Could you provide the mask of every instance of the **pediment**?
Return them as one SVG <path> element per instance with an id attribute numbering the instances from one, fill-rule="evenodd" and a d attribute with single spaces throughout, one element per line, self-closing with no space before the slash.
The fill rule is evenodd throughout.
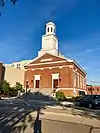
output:
<path id="1" fill-rule="evenodd" d="M 62 57 L 53 55 L 46 53 L 40 57 L 38 57 L 34 59 L 32 59 L 34 60 L 27 65 L 42 63 L 51 62 L 63 61 L 66 61 L 66 59 Z"/>

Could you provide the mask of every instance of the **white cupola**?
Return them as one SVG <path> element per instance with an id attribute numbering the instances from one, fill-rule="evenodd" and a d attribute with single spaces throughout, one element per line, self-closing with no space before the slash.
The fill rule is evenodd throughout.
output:
<path id="1" fill-rule="evenodd" d="M 52 22 L 48 22 L 46 25 L 46 27 L 45 32 L 46 30 L 45 35 L 42 36 L 42 47 L 40 51 L 38 52 L 38 56 L 40 56 L 45 53 L 50 53 L 56 55 L 58 55 L 58 40 L 56 36 L 56 25 Z"/>
<path id="2" fill-rule="evenodd" d="M 46 24 L 46 35 L 51 35 L 51 34 L 55 35 L 55 33 L 56 25 L 52 22 L 50 22 Z"/>

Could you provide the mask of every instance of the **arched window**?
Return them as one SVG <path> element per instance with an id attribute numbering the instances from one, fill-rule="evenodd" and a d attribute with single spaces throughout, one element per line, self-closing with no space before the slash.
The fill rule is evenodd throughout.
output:
<path id="1" fill-rule="evenodd" d="M 49 33 L 49 26 L 47 30 Z"/>
<path id="2" fill-rule="evenodd" d="M 99 91 L 98 87 L 97 90 L 98 91 Z"/>
<path id="3" fill-rule="evenodd" d="M 54 30 L 54 34 L 56 32 L 55 28 Z"/>
<path id="4" fill-rule="evenodd" d="M 51 26 L 51 32 L 53 32 L 53 28 Z"/>

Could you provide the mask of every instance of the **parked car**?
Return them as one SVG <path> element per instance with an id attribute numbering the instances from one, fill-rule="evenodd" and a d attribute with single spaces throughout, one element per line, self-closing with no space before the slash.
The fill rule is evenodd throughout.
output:
<path id="1" fill-rule="evenodd" d="M 78 99 L 77 98 L 76 105 L 78 106 L 82 106 L 91 108 L 95 108 L 100 107 L 100 95 L 86 95 L 84 96 L 83 96 Z"/>

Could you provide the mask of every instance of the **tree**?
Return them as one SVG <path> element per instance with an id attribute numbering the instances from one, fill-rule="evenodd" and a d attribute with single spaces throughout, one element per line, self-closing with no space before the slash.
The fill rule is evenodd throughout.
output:
<path id="1" fill-rule="evenodd" d="M 23 90 L 23 87 L 21 83 L 20 82 L 16 82 L 15 88 L 18 92 L 19 89 L 22 93 Z"/>
<path id="2" fill-rule="evenodd" d="M 10 83 L 5 80 L 3 80 L 0 85 L 1 93 L 5 95 L 8 95 L 9 93 L 10 87 Z"/>
<path id="3" fill-rule="evenodd" d="M 18 82 L 15 83 L 17 84 L 13 87 L 10 87 L 10 83 L 5 80 L 3 80 L 0 85 L 0 93 L 4 95 L 5 96 L 9 96 L 7 95 L 12 96 L 16 96 L 16 94 L 17 96 L 19 89 L 21 93 L 23 90 L 23 86 Z"/>
<path id="4" fill-rule="evenodd" d="M 0 6 L 1 8 L 5 6 L 6 2 L 5 0 L 0 0 Z M 8 0 L 14 5 L 15 5 L 17 1 L 18 0 Z M 0 14 L 1 16 L 1 12 Z"/>

